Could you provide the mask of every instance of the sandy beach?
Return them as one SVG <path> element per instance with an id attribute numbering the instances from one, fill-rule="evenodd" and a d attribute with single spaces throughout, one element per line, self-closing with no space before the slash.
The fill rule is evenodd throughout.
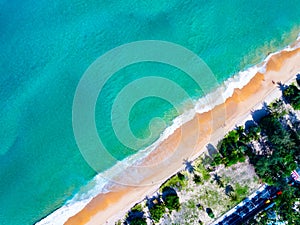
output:
<path id="1" fill-rule="evenodd" d="M 266 65 L 266 73 L 257 73 L 246 86 L 241 89 L 235 89 L 233 96 L 227 99 L 224 104 L 218 105 L 208 112 L 196 115 L 192 120 L 188 122 L 178 129 L 164 141 L 149 155 L 138 165 L 130 167 L 126 173 L 132 176 L 125 176 L 121 175 L 115 178 L 122 184 L 116 184 L 109 193 L 97 195 L 86 207 L 77 214 L 69 219 L 65 224 L 70 225 L 77 225 L 86 224 L 90 225 L 109 224 L 114 224 L 119 218 L 123 218 L 126 212 L 137 202 L 141 201 L 145 196 L 153 194 L 166 179 L 176 172 L 182 169 L 184 159 L 193 160 L 206 150 L 206 146 L 210 143 L 214 145 L 230 130 L 235 126 L 244 124 L 246 120 L 251 119 L 251 111 L 261 107 L 264 101 L 269 102 L 282 95 L 276 83 L 280 82 L 284 83 L 294 78 L 296 74 L 300 71 L 300 48 L 292 51 L 284 50 L 270 57 Z"/>

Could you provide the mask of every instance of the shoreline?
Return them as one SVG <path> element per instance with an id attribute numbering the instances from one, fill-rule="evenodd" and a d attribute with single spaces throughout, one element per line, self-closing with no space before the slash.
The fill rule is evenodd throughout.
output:
<path id="1" fill-rule="evenodd" d="M 144 157 L 132 166 L 127 168 L 127 171 L 133 171 L 133 176 L 127 177 L 127 181 L 122 177 L 115 177 L 114 180 L 118 180 L 126 184 L 129 180 L 134 178 L 138 173 L 140 178 L 136 184 L 141 184 L 144 186 L 139 186 L 113 185 L 108 192 L 101 193 L 92 199 L 84 201 L 85 205 L 78 206 L 83 209 L 78 213 L 74 212 L 75 216 L 69 218 L 65 224 L 111 224 L 118 219 L 123 217 L 129 208 L 135 203 L 154 193 L 164 181 L 183 168 L 183 159 L 193 160 L 203 153 L 206 144 L 211 143 L 220 139 L 231 129 L 241 120 L 241 117 L 249 117 L 250 110 L 253 106 L 246 110 L 242 110 L 244 113 L 240 115 L 236 121 L 235 116 L 242 108 L 238 103 L 249 102 L 251 99 L 256 100 L 253 96 L 258 91 L 265 87 L 273 89 L 272 85 L 265 83 L 272 78 L 265 79 L 268 73 L 272 73 L 272 71 L 279 71 L 287 60 L 293 58 L 296 53 L 299 58 L 300 42 L 298 37 L 298 41 L 280 51 L 268 55 L 265 60 L 261 63 L 241 72 L 225 81 L 223 87 L 222 85 L 208 97 L 202 98 L 205 100 L 216 94 L 224 94 L 224 88 L 232 85 L 232 90 L 231 97 L 226 98 L 225 103 L 220 103 L 216 106 L 212 106 L 212 110 L 199 107 L 202 99 L 196 102 L 194 117 L 182 125 L 177 123 L 177 126 L 184 129 L 186 133 L 182 134 L 181 129 L 177 129 L 166 137 L 159 137 L 164 139 L 157 145 L 153 144 L 149 154 Z M 242 75 L 246 73 L 249 76 L 243 80 L 243 88 L 238 87 Z M 52 220 L 48 222 L 42 220 L 36 224 L 51 224 Z M 150 168 L 153 172 L 143 172 L 144 168 Z M 168 169 L 160 174 L 162 166 Z M 270 93 L 265 93 L 262 98 L 266 98 Z M 212 118 L 221 118 L 220 122 Z M 210 129 L 204 129 L 200 127 L 210 127 Z M 242 104 L 247 107 L 252 104 Z M 252 75 L 248 72 L 252 69 Z M 142 155 L 149 152 L 141 152 Z M 68 203 L 62 207 L 68 207 Z M 265 67 L 266 73 L 262 72 Z M 57 217 L 62 215 L 58 212 Z M 297 49 L 292 51 L 291 47 Z M 284 83 L 286 80 L 280 79 Z M 137 155 L 131 159 L 136 159 Z M 56 211 L 50 215 L 56 214 Z M 256 105 L 261 104 L 259 101 Z M 85 204 L 90 200 L 89 204 Z M 77 202 L 79 204 L 84 202 Z"/>
<path id="2" fill-rule="evenodd" d="M 217 106 L 210 112 L 199 114 L 192 120 L 182 126 L 187 128 L 191 132 L 184 137 L 177 130 L 160 145 L 156 151 L 150 153 L 142 163 L 143 166 L 150 166 L 155 168 L 156 162 L 170 154 L 172 155 L 170 159 L 164 159 L 160 166 L 172 162 L 168 167 L 167 171 L 159 171 L 158 169 L 143 180 L 143 185 L 154 179 L 161 181 L 152 186 L 133 187 L 121 186 L 113 188 L 110 192 L 99 195 L 95 198 L 78 214 L 71 218 L 64 224 L 113 224 L 117 219 L 122 218 L 130 207 L 135 203 L 142 200 L 146 196 L 156 192 L 160 185 L 165 180 L 183 168 L 182 160 L 186 158 L 193 160 L 201 154 L 205 148 L 206 144 L 216 142 L 222 138 L 226 132 L 233 128 L 235 124 L 239 124 L 250 116 L 251 109 L 259 105 L 268 98 L 270 100 L 274 99 L 280 96 L 280 92 L 277 86 L 272 83 L 273 79 L 276 82 L 286 82 L 293 78 L 300 69 L 300 65 L 296 65 L 300 60 L 300 48 L 291 51 L 285 50 L 275 54 L 271 54 L 267 57 L 266 70 L 264 74 L 258 71 L 248 84 L 241 89 L 235 89 L 233 95 L 225 101 L 225 103 Z M 225 126 L 217 121 L 212 125 L 212 129 L 208 131 L 203 129 L 199 132 L 194 130 L 194 124 L 200 124 L 205 125 L 210 123 L 211 115 L 208 114 L 213 114 L 213 119 L 221 115 L 226 110 Z M 187 149 L 192 146 L 189 141 L 193 143 L 197 142 L 196 148 L 190 148 L 188 155 L 186 151 L 181 151 L 183 146 Z M 204 134 L 204 130 L 206 135 L 202 135 L 200 140 L 194 135 Z M 184 154 L 174 154 L 174 151 L 178 151 Z M 185 143 L 181 146 L 178 140 Z"/>

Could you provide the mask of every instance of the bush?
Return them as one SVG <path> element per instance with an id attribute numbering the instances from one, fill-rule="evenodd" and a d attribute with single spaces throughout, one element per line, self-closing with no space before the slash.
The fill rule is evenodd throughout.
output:
<path id="1" fill-rule="evenodd" d="M 147 225 L 146 218 L 144 217 L 144 213 L 141 204 L 136 204 L 135 206 L 131 208 L 131 209 L 128 213 L 126 217 L 126 224 L 133 225 Z M 117 224 L 121 224 L 121 220 L 120 222 L 119 220 Z"/>
<path id="2" fill-rule="evenodd" d="M 234 202 L 238 200 L 238 197 L 236 193 L 231 193 L 229 196 L 232 202 L 233 201 Z"/>
<path id="3" fill-rule="evenodd" d="M 212 160 L 214 160 L 212 164 L 214 166 L 219 165 L 223 163 L 223 160 L 220 154 L 218 153 L 214 155 L 214 159 Z"/>
<path id="4" fill-rule="evenodd" d="M 214 214 L 212 212 L 208 214 L 211 218 L 214 218 Z"/>
<path id="5" fill-rule="evenodd" d="M 162 204 L 162 203 L 159 203 L 155 204 L 151 207 L 149 209 L 150 214 L 152 219 L 156 222 L 159 222 L 165 212 L 165 205 Z"/>
<path id="6" fill-rule="evenodd" d="M 169 187 L 165 187 L 163 190 L 162 197 L 166 207 L 171 211 L 174 210 L 178 211 L 180 207 L 179 197 L 174 189 Z"/>
<path id="7" fill-rule="evenodd" d="M 142 212 L 143 210 L 142 206 L 140 205 L 142 204 L 137 204 L 131 208 L 131 211 L 137 211 Z"/>
<path id="8" fill-rule="evenodd" d="M 244 187 L 239 184 L 236 184 L 235 188 L 235 192 L 237 196 L 237 200 L 240 201 L 247 196 L 248 192 L 248 188 L 249 187 L 245 186 Z"/>
<path id="9" fill-rule="evenodd" d="M 253 125 L 255 126 L 250 126 L 247 130 L 247 136 L 248 136 L 250 140 L 256 140 L 256 141 L 258 140 L 260 135 L 261 129 L 259 126 Z"/>
<path id="10" fill-rule="evenodd" d="M 274 101 L 268 105 L 268 110 L 275 118 L 279 118 L 285 116 L 287 113 L 287 111 L 284 104 L 282 100 L 277 99 L 277 100 Z"/>
<path id="11" fill-rule="evenodd" d="M 200 176 L 196 174 L 195 173 L 193 180 L 196 184 L 203 184 L 203 183 Z"/>
<path id="12" fill-rule="evenodd" d="M 210 179 L 210 175 L 208 171 L 206 169 L 202 163 L 203 162 L 199 162 L 197 165 L 197 170 L 200 174 L 201 173 L 203 180 L 206 181 Z"/>
<path id="13" fill-rule="evenodd" d="M 215 217 L 211 208 L 207 208 L 206 211 L 209 217 L 214 218 Z"/>
<path id="14" fill-rule="evenodd" d="M 283 95 L 288 102 L 289 103 L 290 103 L 295 110 L 300 110 L 300 90 L 294 84 L 290 84 L 283 92 Z"/>
<path id="15" fill-rule="evenodd" d="M 243 128 L 239 127 L 239 129 L 230 131 L 218 144 L 217 148 L 220 153 L 222 157 L 222 160 L 218 159 L 219 163 L 221 160 L 225 166 L 230 166 L 237 163 L 237 162 L 244 161 L 244 155 L 246 147 L 244 143 L 238 139 L 242 136 L 244 141 L 246 140 Z"/>
<path id="16" fill-rule="evenodd" d="M 180 190 L 184 187 L 186 186 L 186 182 L 185 177 L 183 174 L 179 173 L 175 175 L 170 178 L 163 184 L 162 185 L 160 188 L 161 192 L 162 191 L 164 187 L 170 187 L 175 188 L 179 190 Z"/>
<path id="17" fill-rule="evenodd" d="M 180 207 L 179 197 L 176 195 L 168 195 L 165 197 L 165 201 L 164 199 L 166 207 L 171 211 L 174 210 L 178 211 Z"/>
<path id="18" fill-rule="evenodd" d="M 200 204 L 195 205 L 197 206 L 199 210 L 204 210 L 204 207 Z"/>
<path id="19" fill-rule="evenodd" d="M 134 218 L 129 222 L 127 222 L 131 225 L 147 225 L 146 218 L 141 217 L 138 217 Z"/>
<path id="20" fill-rule="evenodd" d="M 123 221 L 119 220 L 114 224 L 117 225 L 122 225 L 122 222 Z"/>
<path id="21" fill-rule="evenodd" d="M 185 180 L 185 176 L 181 173 L 179 172 L 177 175 L 179 180 L 184 181 Z"/>

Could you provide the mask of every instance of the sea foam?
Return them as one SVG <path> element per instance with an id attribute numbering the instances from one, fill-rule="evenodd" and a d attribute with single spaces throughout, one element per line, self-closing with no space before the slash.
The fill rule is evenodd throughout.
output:
<path id="1" fill-rule="evenodd" d="M 258 72 L 265 73 L 267 64 L 271 57 L 283 51 L 292 51 L 300 47 L 300 32 L 297 39 L 298 42 L 292 47 L 290 45 L 274 53 L 268 55 L 260 64 L 253 66 L 246 70 L 238 73 L 224 82 L 212 92 L 194 101 L 194 107 L 187 109 L 179 116 L 172 121 L 172 125 L 166 128 L 155 142 L 146 148 L 141 150 L 135 154 L 130 156 L 119 162 L 111 168 L 104 172 L 95 176 L 85 187 L 71 199 L 67 201 L 64 205 L 40 221 L 35 224 L 38 225 L 51 225 L 49 224 L 61 225 L 65 223 L 68 219 L 76 214 L 80 211 L 96 196 L 101 193 L 109 192 L 110 188 L 115 185 L 106 178 L 114 178 L 122 173 L 126 173 L 126 169 L 130 166 L 138 164 L 154 150 L 177 129 L 187 122 L 193 119 L 196 113 L 202 113 L 207 112 L 214 108 L 214 107 L 223 103 L 233 95 L 235 89 L 240 89 L 249 83 L 249 82 Z"/>

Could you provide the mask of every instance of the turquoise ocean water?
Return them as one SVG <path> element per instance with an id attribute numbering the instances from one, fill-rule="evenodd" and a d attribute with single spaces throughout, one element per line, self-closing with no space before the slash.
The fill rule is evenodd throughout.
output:
<path id="1" fill-rule="evenodd" d="M 276 51 L 295 40 L 300 23 L 300 0 L 275 1 L 271 0 L 235 1 L 205 1 L 199 0 L 175 1 L 138 1 L 76 0 L 72 1 L 60 0 L 42 0 L 38 1 L 28 0 L 0 0 L 0 166 L 0 224 L 6 225 L 33 224 L 64 204 L 69 199 L 84 185 L 94 177 L 95 173 L 83 159 L 76 145 L 72 128 L 72 103 L 75 90 L 80 78 L 91 63 L 106 51 L 125 43 L 141 40 L 163 40 L 177 43 L 195 52 L 209 65 L 220 83 L 239 71 L 259 62 L 270 52 Z M 168 66 L 155 63 L 144 63 L 130 66 L 120 71 L 112 77 L 99 96 L 96 114 L 97 125 L 102 138 L 113 156 L 120 160 L 133 153 L 131 149 L 123 147 L 114 135 L 110 122 L 110 111 L 114 99 L 123 86 L 139 78 L 153 74 L 173 80 L 180 85 L 194 98 L 200 97 L 202 93 L 185 74 Z M 133 108 L 130 119 L 133 132 L 138 136 L 144 137 L 150 133 L 147 129 L 149 121 L 154 117 L 163 117 L 168 124 L 177 115 L 166 101 L 155 98 L 146 98 Z M 162 130 L 157 129 L 157 137 Z M 147 113 L 141 113 L 147 107 Z M 100 109 L 99 104 L 105 106 Z"/>

